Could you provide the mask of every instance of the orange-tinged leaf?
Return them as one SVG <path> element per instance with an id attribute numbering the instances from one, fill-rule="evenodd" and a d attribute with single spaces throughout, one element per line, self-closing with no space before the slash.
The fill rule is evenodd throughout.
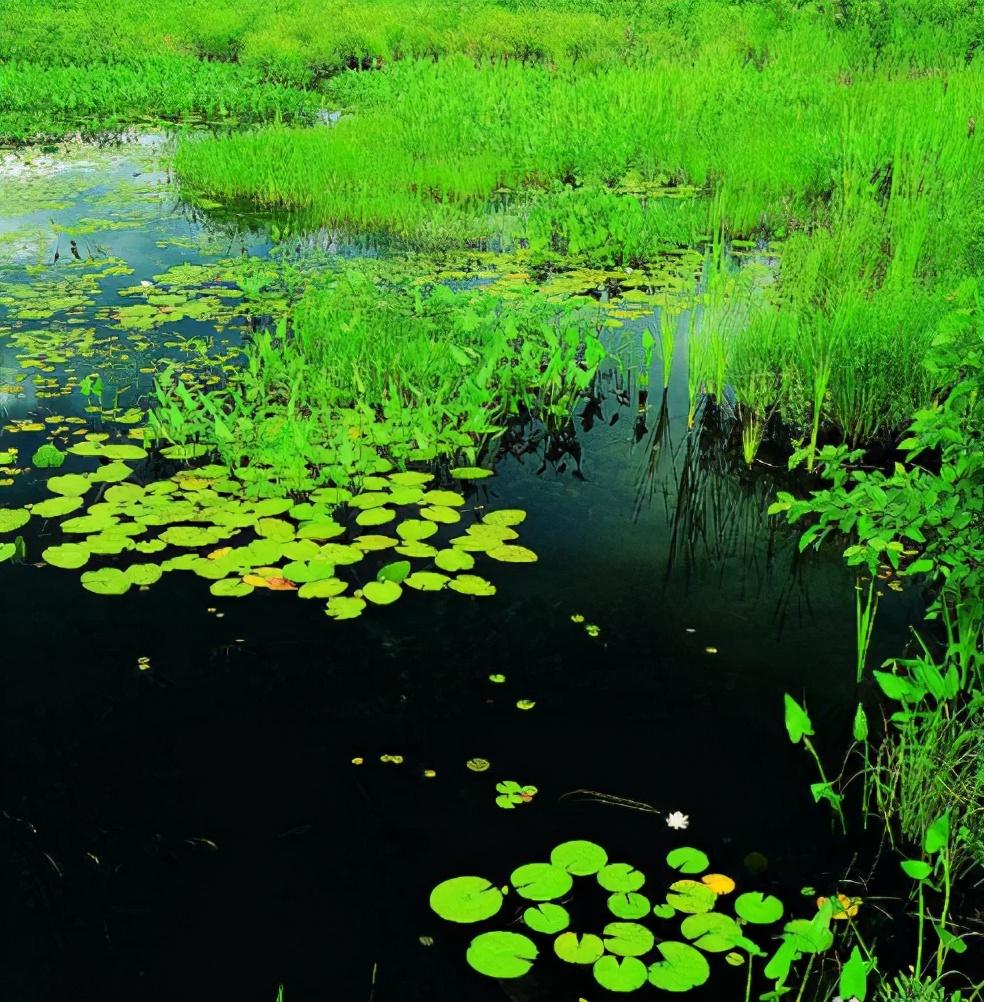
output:
<path id="1" fill-rule="evenodd" d="M 266 579 L 266 587 L 271 590 L 278 591 L 290 591 L 297 590 L 297 585 L 289 580 L 282 577 L 274 577 Z"/>
<path id="2" fill-rule="evenodd" d="M 244 575 L 242 579 L 244 583 L 254 587 L 265 588 L 269 586 L 269 579 L 258 574 L 253 573 Z"/>
<path id="3" fill-rule="evenodd" d="M 715 873 L 702 875 L 701 881 L 718 895 L 725 895 L 730 893 L 734 890 L 736 885 L 734 880 L 726 875 Z"/>

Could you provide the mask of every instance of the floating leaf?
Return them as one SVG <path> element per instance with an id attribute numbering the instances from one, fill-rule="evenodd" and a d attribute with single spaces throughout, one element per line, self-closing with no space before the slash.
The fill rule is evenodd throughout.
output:
<path id="1" fill-rule="evenodd" d="M 83 498 L 76 496 L 65 496 L 51 498 L 35 503 L 31 509 L 32 515 L 42 518 L 58 518 L 77 510 L 83 503 Z"/>
<path id="2" fill-rule="evenodd" d="M 600 937 L 593 934 L 580 935 L 573 932 L 565 932 L 556 938 L 554 948 L 556 955 L 562 960 L 568 963 L 581 964 L 593 964 L 604 954 L 604 945 Z"/>
<path id="3" fill-rule="evenodd" d="M 431 506 L 420 509 L 420 515 L 425 519 L 435 523 L 452 524 L 460 521 L 461 515 L 456 509 L 450 507 L 440 506 Z"/>
<path id="4" fill-rule="evenodd" d="M 678 911 L 688 914 L 699 914 L 709 911 L 714 908 L 716 896 L 712 890 L 704 884 L 693 880 L 680 880 L 671 884 L 670 889 L 671 893 L 667 894 L 667 903 Z"/>
<path id="5" fill-rule="evenodd" d="M 566 929 L 570 921 L 570 916 L 565 908 L 556 904 L 545 902 L 526 909 L 523 914 L 524 923 L 533 931 L 548 934 L 554 934 Z"/>
<path id="6" fill-rule="evenodd" d="M 159 581 L 162 576 L 163 572 L 162 568 L 156 564 L 134 564 L 126 568 L 124 572 L 126 576 L 133 585 L 147 587 Z"/>
<path id="7" fill-rule="evenodd" d="M 355 597 L 337 596 L 329 599 L 326 609 L 327 615 L 336 620 L 343 620 L 357 618 L 365 608 L 365 602 L 360 598 Z"/>
<path id="8" fill-rule="evenodd" d="M 687 944 L 671 941 L 659 943 L 657 949 L 662 955 L 664 960 L 650 965 L 648 979 L 655 987 L 672 992 L 683 992 L 702 985 L 708 980 L 710 972 L 708 962 L 698 950 Z"/>
<path id="9" fill-rule="evenodd" d="M 257 519 L 256 532 L 260 537 L 279 542 L 286 542 L 295 538 L 295 529 L 291 523 L 282 519 L 271 517 Z"/>
<path id="10" fill-rule="evenodd" d="M 486 513 L 483 518 L 483 522 L 490 525 L 511 527 L 520 524 L 526 519 L 527 512 L 520 510 L 503 509 Z"/>
<path id="11" fill-rule="evenodd" d="M 0 563 L 10 559 L 17 553 L 17 547 L 15 543 L 0 543 Z"/>
<path id="12" fill-rule="evenodd" d="M 619 918 L 630 920 L 646 917 L 652 908 L 649 898 L 643 895 L 635 893 L 615 893 L 609 896 L 607 904 L 610 911 Z"/>
<path id="13" fill-rule="evenodd" d="M 662 903 L 654 905 L 653 909 L 653 914 L 657 917 L 663 919 L 672 919 L 676 914 L 676 909 L 671 905 L 667 903 Z"/>
<path id="14" fill-rule="evenodd" d="M 32 514 L 24 508 L 0 508 L 0 533 L 5 533 L 17 530 L 27 524 Z"/>
<path id="15" fill-rule="evenodd" d="M 431 490 L 422 495 L 421 499 L 421 503 L 425 505 L 445 507 L 455 507 L 463 505 L 465 499 L 459 494 L 455 492 L 446 490 Z"/>
<path id="16" fill-rule="evenodd" d="M 329 599 L 342 594 L 348 587 L 347 582 L 335 577 L 326 577 L 302 584 L 298 592 L 298 597 L 304 599 Z"/>
<path id="17" fill-rule="evenodd" d="M 46 548 L 41 555 L 43 560 L 50 565 L 61 568 L 74 570 L 82 567 L 88 562 L 90 555 L 88 548 L 75 543 L 66 543 Z"/>
<path id="18" fill-rule="evenodd" d="M 376 526 L 388 523 L 395 519 L 396 513 L 391 509 L 384 507 L 375 507 L 360 512 L 356 517 L 356 523 L 360 525 L 369 527 Z"/>
<path id="19" fill-rule="evenodd" d="M 438 532 L 438 527 L 433 521 L 418 519 L 407 519 L 395 528 L 397 533 L 402 539 L 409 541 L 420 541 L 429 538 Z M 458 568 L 450 568 L 454 571 Z"/>
<path id="20" fill-rule="evenodd" d="M 464 480 L 484 479 L 493 475 L 493 471 L 476 467 L 458 467 L 452 468 L 449 472 L 451 477 L 455 479 Z"/>
<path id="21" fill-rule="evenodd" d="M 608 857 L 606 851 L 599 845 L 593 842 L 585 840 L 571 840 L 560 844 L 553 849 L 550 855 L 550 861 L 553 865 L 561 868 L 575 876 L 585 876 L 597 873 L 606 865 Z"/>
<path id="22" fill-rule="evenodd" d="M 389 605 L 398 600 L 402 594 L 402 589 L 399 584 L 392 581 L 372 581 L 363 586 L 362 591 L 365 598 L 376 605 Z"/>
<path id="23" fill-rule="evenodd" d="M 409 561 L 403 561 L 391 562 L 382 566 L 377 574 L 376 580 L 379 582 L 392 582 L 398 584 L 404 581 L 409 574 L 411 569 L 411 565 Z"/>
<path id="24" fill-rule="evenodd" d="M 38 468 L 58 468 L 62 466 L 67 455 L 51 443 L 46 443 L 37 449 L 32 458 L 32 465 Z"/>
<path id="25" fill-rule="evenodd" d="M 465 595 L 481 597 L 488 597 L 496 595 L 496 587 L 480 576 L 467 574 L 461 574 L 450 580 L 448 588 Z"/>
<path id="26" fill-rule="evenodd" d="M 520 563 L 530 563 L 538 561 L 537 555 L 531 550 L 525 547 L 514 545 L 503 545 L 488 549 L 487 553 L 490 558 L 503 562 Z"/>
<path id="27" fill-rule="evenodd" d="M 527 974 L 538 954 L 536 944 L 525 935 L 509 932 L 487 932 L 476 937 L 469 946 L 466 955 L 467 962 L 478 972 L 499 979 L 517 978 Z"/>
<path id="28" fill-rule="evenodd" d="M 210 587 L 210 593 L 218 597 L 244 597 L 252 593 L 254 588 L 236 576 L 215 581 Z"/>
<path id="29" fill-rule="evenodd" d="M 410 574 L 403 583 L 407 586 L 422 591 L 439 591 L 443 589 L 450 579 L 445 575 L 433 572 L 420 571 Z"/>
<path id="30" fill-rule="evenodd" d="M 671 851 L 666 858 L 667 864 L 672 868 L 686 874 L 696 874 L 706 870 L 709 865 L 709 860 L 706 854 L 700 850 L 692 847 L 680 847 Z"/>
<path id="31" fill-rule="evenodd" d="M 430 894 L 430 906 L 440 917 L 452 922 L 461 923 L 472 923 L 484 920 L 496 914 L 503 905 L 503 897 L 498 888 L 485 878 L 477 876 L 462 876 L 446 880 L 437 885 Z"/>
<path id="32" fill-rule="evenodd" d="M 689 940 L 695 941 L 695 945 L 707 952 L 725 952 L 749 942 L 744 937 L 741 928 L 735 920 L 727 915 L 713 912 L 689 915 L 681 922 L 681 932 Z"/>
<path id="33" fill-rule="evenodd" d="M 527 711 L 533 709 L 537 703 L 533 700 L 527 699 L 521 699 L 516 702 L 517 709 Z"/>
<path id="34" fill-rule="evenodd" d="M 102 569 L 83 573 L 81 580 L 82 586 L 88 590 L 101 595 L 121 595 L 127 592 L 131 586 L 131 581 L 122 570 L 114 568 L 102 568 Z"/>
<path id="35" fill-rule="evenodd" d="M 631 992 L 637 990 L 646 983 L 647 971 L 645 964 L 633 957 L 626 957 L 620 960 L 613 956 L 604 956 L 593 965 L 593 973 L 596 981 L 605 989 L 615 992 Z"/>
<path id="36" fill-rule="evenodd" d="M 629 864 L 623 863 L 616 863 L 607 865 L 598 872 L 597 879 L 600 885 L 605 889 L 612 892 L 621 892 L 625 893 L 637 891 L 644 885 L 646 878 L 644 874 Z"/>
<path id="37" fill-rule="evenodd" d="M 483 772 L 489 770 L 490 764 L 487 759 L 477 757 L 468 760 L 466 765 L 469 770 L 476 772 Z"/>
<path id="38" fill-rule="evenodd" d="M 736 914 L 746 921 L 755 924 L 769 924 L 779 920 L 783 916 L 784 906 L 778 898 L 756 891 L 743 893 L 735 901 L 734 906 Z"/>
<path id="39" fill-rule="evenodd" d="M 561 897 L 570 891 L 573 882 L 571 876 L 567 871 L 548 863 L 531 863 L 518 867 L 511 875 L 510 880 L 520 896 L 531 900 L 540 901 L 552 900 Z"/>
<path id="40" fill-rule="evenodd" d="M 643 925 L 633 922 L 611 922 L 604 927 L 605 945 L 608 952 L 621 956 L 639 956 L 643 955 L 651 950 L 655 941 L 653 934 Z"/>
<path id="41" fill-rule="evenodd" d="M 92 482 L 117 483 L 127 479 L 133 472 L 129 466 L 121 462 L 110 462 L 100 467 L 90 475 Z"/>
<path id="42" fill-rule="evenodd" d="M 474 567 L 475 561 L 471 554 L 458 548 L 453 548 L 438 551 L 434 558 L 435 565 L 443 571 L 453 572 L 470 570 Z"/>
<path id="43" fill-rule="evenodd" d="M 719 896 L 731 893 L 735 888 L 735 881 L 727 875 L 713 873 L 715 874 L 706 874 L 701 877 L 701 881 Z"/>

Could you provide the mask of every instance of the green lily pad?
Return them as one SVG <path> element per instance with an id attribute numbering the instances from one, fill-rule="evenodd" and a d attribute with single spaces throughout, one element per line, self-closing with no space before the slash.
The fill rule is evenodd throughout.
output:
<path id="1" fill-rule="evenodd" d="M 442 590 L 450 580 L 446 575 L 434 572 L 419 571 L 411 574 L 405 579 L 404 584 L 416 590 L 433 592 Z"/>
<path id="2" fill-rule="evenodd" d="M 122 462 L 114 461 L 101 466 L 90 475 L 93 482 L 108 483 L 118 483 L 127 479 L 133 472 L 131 468 Z"/>
<path id="3" fill-rule="evenodd" d="M 443 881 L 432 890 L 429 901 L 431 908 L 442 918 L 448 921 L 459 923 L 472 923 L 484 920 L 493 916 L 501 909 L 503 902 L 503 894 L 486 878 L 475 876 L 460 876 Z"/>
<path id="4" fill-rule="evenodd" d="M 271 517 L 257 519 L 256 530 L 258 536 L 277 542 L 283 543 L 295 539 L 295 529 L 292 523 L 282 519 Z"/>
<path id="5" fill-rule="evenodd" d="M 604 945 L 600 937 L 590 933 L 581 935 L 574 932 L 564 932 L 554 941 L 554 949 L 557 956 L 562 960 L 568 963 L 581 964 L 593 964 L 604 954 Z"/>
<path id="6" fill-rule="evenodd" d="M 321 520 L 301 525 L 297 532 L 297 537 L 302 540 L 307 539 L 323 541 L 335 538 L 344 532 L 344 528 L 332 520 Z"/>
<path id="7" fill-rule="evenodd" d="M 427 491 L 420 499 L 422 504 L 426 505 L 444 507 L 457 507 L 463 505 L 465 500 L 463 496 L 453 491 L 435 489 Z"/>
<path id="8" fill-rule="evenodd" d="M 633 957 L 626 957 L 620 960 L 613 956 L 604 956 L 593 965 L 593 972 L 596 982 L 607 990 L 614 992 L 630 992 L 638 990 L 647 982 L 647 969 L 644 963 Z"/>
<path id="9" fill-rule="evenodd" d="M 393 521 L 397 515 L 392 509 L 384 507 L 374 507 L 362 511 L 358 514 L 355 520 L 357 524 L 368 527 L 381 525 Z"/>
<path id="10" fill-rule="evenodd" d="M 630 920 L 642 918 L 649 914 L 652 906 L 650 900 L 644 895 L 633 893 L 615 893 L 609 896 L 607 903 L 609 910 L 619 918 Z"/>
<path id="11" fill-rule="evenodd" d="M 0 533 L 4 533 L 14 531 L 22 527 L 28 523 L 32 514 L 24 508 L 0 508 Z"/>
<path id="12" fill-rule="evenodd" d="M 493 475 L 493 471 L 486 469 L 475 467 L 456 467 L 449 471 L 451 477 L 455 479 L 464 480 L 484 479 Z"/>
<path id="13" fill-rule="evenodd" d="M 598 883 L 605 889 L 611 892 L 621 892 L 625 893 L 637 891 L 644 885 L 646 878 L 644 874 L 629 864 L 623 863 L 616 863 L 607 865 L 597 873 Z"/>
<path id="14" fill-rule="evenodd" d="M 0 563 L 10 559 L 17 553 L 17 545 L 14 543 L 0 543 Z"/>
<path id="15" fill-rule="evenodd" d="M 484 523 L 490 525 L 511 527 L 520 524 L 525 521 L 527 515 L 526 511 L 513 509 L 502 509 L 486 513 L 483 518 Z"/>
<path id="16" fill-rule="evenodd" d="M 757 891 L 743 893 L 733 902 L 736 914 L 748 922 L 755 924 L 769 924 L 777 921 L 783 916 L 784 906 L 778 898 Z"/>
<path id="17" fill-rule="evenodd" d="M 402 471 L 389 474 L 388 479 L 393 483 L 402 486 L 420 486 L 433 480 L 433 474 L 413 471 Z"/>
<path id="18" fill-rule="evenodd" d="M 435 523 L 449 524 L 453 524 L 460 521 L 461 515 L 455 508 L 434 505 L 420 509 L 421 517 Z"/>
<path id="19" fill-rule="evenodd" d="M 573 883 L 572 877 L 567 871 L 548 863 L 531 863 L 518 867 L 511 875 L 510 880 L 520 896 L 534 901 L 547 901 L 561 897 L 570 891 Z"/>
<path id="20" fill-rule="evenodd" d="M 195 444 L 182 444 L 164 447 L 160 450 L 162 455 L 168 458 L 176 460 L 189 460 L 201 457 L 207 455 L 210 450 L 207 446 Z"/>
<path id="21" fill-rule="evenodd" d="M 678 911 L 687 914 L 701 914 L 712 910 L 715 906 L 716 896 L 713 890 L 705 884 L 691 880 L 680 880 L 671 884 L 666 900 L 668 904 Z"/>
<path id="22" fill-rule="evenodd" d="M 41 555 L 44 562 L 56 567 L 74 570 L 82 567 L 89 561 L 90 553 L 87 547 L 72 542 L 46 548 Z"/>
<path id="23" fill-rule="evenodd" d="M 502 545 L 487 549 L 487 553 L 489 557 L 501 562 L 518 563 L 530 563 L 537 562 L 538 558 L 535 552 L 525 547 L 514 545 Z"/>
<path id="24" fill-rule="evenodd" d="M 60 476 L 50 477 L 46 482 L 47 488 L 53 493 L 68 496 L 80 496 L 87 492 L 94 483 L 88 476 L 77 474 L 66 474 Z"/>
<path id="25" fill-rule="evenodd" d="M 673 918 L 676 914 L 676 909 L 671 905 L 667 903 L 660 903 L 653 906 L 653 914 L 657 917 L 665 920 Z"/>
<path id="26" fill-rule="evenodd" d="M 566 929 L 570 922 L 570 917 L 568 912 L 563 906 L 547 902 L 544 902 L 526 909 L 523 914 L 524 923 L 533 931 L 548 934 L 554 934 Z"/>
<path id="27" fill-rule="evenodd" d="M 621 956 L 640 956 L 650 951 L 653 947 L 655 940 L 653 934 L 643 925 L 633 922 L 613 922 L 606 925 L 604 929 L 606 951 Z"/>
<path id="28" fill-rule="evenodd" d="M 434 558 L 434 564 L 444 572 L 470 571 L 474 566 L 475 560 L 471 554 L 458 548 L 451 548 L 438 551 Z"/>
<path id="29" fill-rule="evenodd" d="M 410 573 L 411 565 L 409 561 L 404 560 L 402 561 L 396 561 L 382 566 L 377 574 L 376 580 L 380 582 L 392 582 L 398 584 L 402 583 Z"/>
<path id="30" fill-rule="evenodd" d="M 420 541 L 429 538 L 438 532 L 438 526 L 432 521 L 417 519 L 407 519 L 395 528 L 397 533 L 402 539 L 409 541 Z"/>
<path id="31" fill-rule="evenodd" d="M 316 598 L 323 599 L 329 599 L 342 594 L 347 589 L 348 583 L 336 577 L 328 577 L 303 584 L 298 591 L 298 597 L 304 599 Z"/>
<path id="32" fill-rule="evenodd" d="M 102 569 L 83 573 L 81 580 L 82 586 L 88 590 L 101 595 L 122 595 L 130 589 L 132 582 L 123 571 L 115 568 L 102 568 Z"/>
<path id="33" fill-rule="evenodd" d="M 399 599 L 403 593 L 400 585 L 391 581 L 372 581 L 363 586 L 362 591 L 365 598 L 376 605 L 390 605 Z"/>
<path id="34" fill-rule="evenodd" d="M 698 950 L 688 944 L 672 941 L 659 943 L 657 949 L 665 959 L 650 965 L 647 979 L 656 987 L 671 992 L 685 992 L 704 984 L 709 978 L 710 970 L 707 960 Z"/>
<path id="35" fill-rule="evenodd" d="M 560 844 L 553 849 L 550 856 L 550 861 L 553 865 L 561 868 L 575 876 L 587 876 L 597 873 L 606 865 L 608 857 L 606 852 L 600 845 L 586 840 L 572 840 Z"/>
<path id="36" fill-rule="evenodd" d="M 209 589 L 211 594 L 218 597 L 244 597 L 251 594 L 254 590 L 253 586 L 246 583 L 239 577 L 227 577 L 213 582 Z"/>
<path id="37" fill-rule="evenodd" d="M 667 864 L 672 868 L 686 874 L 696 874 L 701 873 L 709 867 L 709 859 L 705 853 L 695 848 L 689 847 L 680 847 L 671 851 L 666 858 Z"/>
<path id="38" fill-rule="evenodd" d="M 31 509 L 31 514 L 41 518 L 55 518 L 62 517 L 78 509 L 83 503 L 82 497 L 74 496 L 53 497 L 34 504 Z"/>
<path id="39" fill-rule="evenodd" d="M 210 545 L 223 537 L 221 531 L 212 528 L 193 526 L 174 526 L 162 532 L 158 538 L 167 543 L 174 546 L 194 548 Z"/>
<path id="40" fill-rule="evenodd" d="M 706 952 L 722 953 L 747 944 L 755 946 L 746 940 L 738 923 L 730 916 L 714 912 L 686 916 L 681 924 L 681 932 L 686 939 L 693 941 L 695 945 Z"/>
<path id="41" fill-rule="evenodd" d="M 466 953 L 467 962 L 479 973 L 498 979 L 509 979 L 521 977 L 530 970 L 538 954 L 538 950 L 534 942 L 524 935 L 517 933 L 496 931 L 481 934 L 473 939 Z"/>
<path id="42" fill-rule="evenodd" d="M 335 620 L 344 620 L 356 618 L 361 614 L 367 604 L 359 597 L 336 596 L 329 599 L 325 613 Z"/>
<path id="43" fill-rule="evenodd" d="M 833 933 L 827 926 L 817 920 L 796 919 L 789 922 L 784 926 L 784 941 L 802 953 L 820 953 L 829 949 L 833 943 Z"/>
<path id="44" fill-rule="evenodd" d="M 38 468 L 58 468 L 63 465 L 67 455 L 51 443 L 46 443 L 37 449 L 32 458 L 32 465 Z"/>
<path id="45" fill-rule="evenodd" d="M 489 597 L 496 595 L 496 587 L 484 578 L 478 575 L 460 574 L 449 582 L 449 588 L 462 594 L 479 597 Z"/>
<path id="46" fill-rule="evenodd" d="M 123 572 L 133 585 L 140 586 L 149 586 L 159 581 L 162 576 L 163 572 L 162 568 L 157 564 L 137 564 L 131 565 Z"/>

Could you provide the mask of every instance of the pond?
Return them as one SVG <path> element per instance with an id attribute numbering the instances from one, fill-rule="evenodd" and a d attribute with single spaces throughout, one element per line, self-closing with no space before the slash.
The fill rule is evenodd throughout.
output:
<path id="1" fill-rule="evenodd" d="M 111 598 L 81 589 L 77 573 L 40 562 L 54 527 L 36 518 L 24 531 L 24 558 L 0 564 L 4 617 L 3 776 L 0 823 L 6 938 L 0 994 L 10 999 L 272 999 L 283 982 L 287 1002 L 323 998 L 379 1001 L 609 998 L 585 973 L 542 950 L 533 976 L 515 984 L 482 977 L 463 962 L 471 930 L 444 923 L 427 905 L 432 887 L 457 874 L 482 874 L 499 886 L 519 864 L 546 858 L 557 843 L 586 838 L 645 871 L 678 845 L 697 845 L 744 889 L 775 893 L 804 916 L 816 909 L 801 887 L 831 888 L 851 865 L 857 847 L 833 833 L 829 811 L 812 803 L 810 764 L 785 734 L 782 693 L 803 697 L 835 756 L 855 712 L 856 686 L 843 667 L 855 661 L 854 579 L 835 550 L 799 554 L 796 534 L 765 512 L 777 489 L 790 483 L 784 464 L 746 466 L 712 426 L 688 433 L 686 366 L 676 363 L 664 396 L 658 356 L 646 375 L 609 361 L 566 428 L 513 420 L 498 447 L 494 477 L 465 485 L 467 510 L 522 509 L 521 542 L 539 556 L 536 563 L 497 566 L 494 598 L 419 593 L 346 622 L 332 622 L 321 604 L 261 590 L 242 598 L 216 598 L 200 577 L 168 573 L 156 585 Z M 31 469 L 30 456 L 55 433 L 104 432 L 124 443 L 153 403 L 153 377 L 169 359 L 200 375 L 218 355 L 233 363 L 254 325 L 237 314 L 235 287 L 220 277 L 199 297 L 149 312 L 132 305 L 171 268 L 267 257 L 272 243 L 248 218 L 211 220 L 181 200 L 160 154 L 165 137 L 135 134 L 110 147 L 76 145 L 3 155 L 0 237 L 1 454 L 16 449 L 0 504 L 15 507 L 44 499 L 48 470 Z M 900 650 L 923 609 L 918 591 L 905 590 L 883 598 L 871 661 Z M 694 999 L 738 998 L 745 971 L 722 967 Z M 537 787 L 533 797 L 505 810 L 495 802 L 501 781 Z M 629 317 L 609 337 L 635 346 L 649 319 Z M 138 483 L 161 475 L 152 458 L 135 470 Z M 689 818 L 685 834 L 665 822 L 677 810 Z M 70 454 L 59 475 L 89 468 Z M 506 897 L 505 923 L 522 909 Z M 84 382 L 98 372 L 102 393 Z"/>

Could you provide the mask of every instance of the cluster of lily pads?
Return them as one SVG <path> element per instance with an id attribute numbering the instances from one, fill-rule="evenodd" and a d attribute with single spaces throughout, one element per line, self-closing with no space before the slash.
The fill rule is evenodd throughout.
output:
<path id="1" fill-rule="evenodd" d="M 405 588 L 430 592 L 447 589 L 470 596 L 494 596 L 495 585 L 473 571 L 478 553 L 507 564 L 535 562 L 536 554 L 515 542 L 524 511 L 509 509 L 486 512 L 448 540 L 437 541 L 442 529 L 463 522 L 464 495 L 458 491 L 432 486 L 432 472 L 396 470 L 362 479 L 359 490 L 324 485 L 301 498 L 274 491 L 275 496 L 244 498 L 244 485 L 219 464 L 181 470 L 171 478 L 142 485 L 128 481 L 133 471 L 126 461 L 144 459 L 148 452 L 134 444 L 105 442 L 104 436 L 94 435 L 70 447 L 69 453 L 104 460 L 94 472 L 51 475 L 46 482 L 52 497 L 22 508 L 0 508 L 0 532 L 18 531 L 32 519 L 59 519 L 63 540 L 42 550 L 43 562 L 64 569 L 82 570 L 82 587 L 99 594 L 117 595 L 156 583 L 166 571 L 185 570 L 211 581 L 212 595 L 238 598 L 259 589 L 297 592 L 299 597 L 327 600 L 327 614 L 336 620 L 358 617 L 368 604 L 389 605 L 401 597 Z M 349 595 L 350 582 L 340 577 L 340 568 L 360 564 L 368 555 L 392 550 L 402 558 L 385 563 Z M 65 455 L 52 447 L 42 447 L 34 457 L 49 467 L 59 466 Z M 482 478 L 490 473 L 479 468 L 460 468 L 451 472 L 462 480 Z M 93 561 L 106 556 L 126 564 L 91 567 Z M 159 564 L 135 558 L 173 552 Z M 85 495 L 97 488 L 99 496 L 85 508 Z"/>
<path id="2" fill-rule="evenodd" d="M 721 954 L 728 965 L 741 966 L 769 954 L 751 937 L 782 920 L 787 909 L 777 897 L 756 891 L 741 893 L 731 902 L 737 883 L 727 875 L 708 872 L 710 863 L 706 853 L 687 845 L 668 852 L 664 862 L 677 874 L 658 900 L 642 892 L 648 876 L 630 863 L 610 862 L 606 849 L 588 840 L 562 842 L 551 851 L 549 861 L 523 864 L 511 873 L 508 884 L 500 887 L 482 876 L 459 876 L 440 882 L 430 894 L 430 906 L 443 920 L 470 925 L 490 919 L 502 912 L 510 891 L 522 899 L 515 919 L 525 925 L 526 932 L 498 930 L 481 932 L 473 938 L 466 952 L 467 962 L 479 973 L 495 978 L 520 978 L 529 972 L 542 950 L 527 932 L 552 937 L 552 951 L 562 962 L 591 968 L 595 981 L 610 992 L 631 992 L 648 985 L 668 992 L 684 992 L 705 984 L 711 976 L 710 958 Z M 761 972 L 774 985 L 760 999 L 778 999 L 796 959 L 828 950 L 834 942 L 830 924 L 836 906 L 822 898 L 815 917 L 786 920 L 778 936 L 778 942 Z M 606 906 L 613 919 L 599 931 L 577 929 L 570 911 L 575 882 L 592 877 L 591 884 L 607 894 Z M 655 931 L 642 922 L 651 916 L 662 923 Z"/>

